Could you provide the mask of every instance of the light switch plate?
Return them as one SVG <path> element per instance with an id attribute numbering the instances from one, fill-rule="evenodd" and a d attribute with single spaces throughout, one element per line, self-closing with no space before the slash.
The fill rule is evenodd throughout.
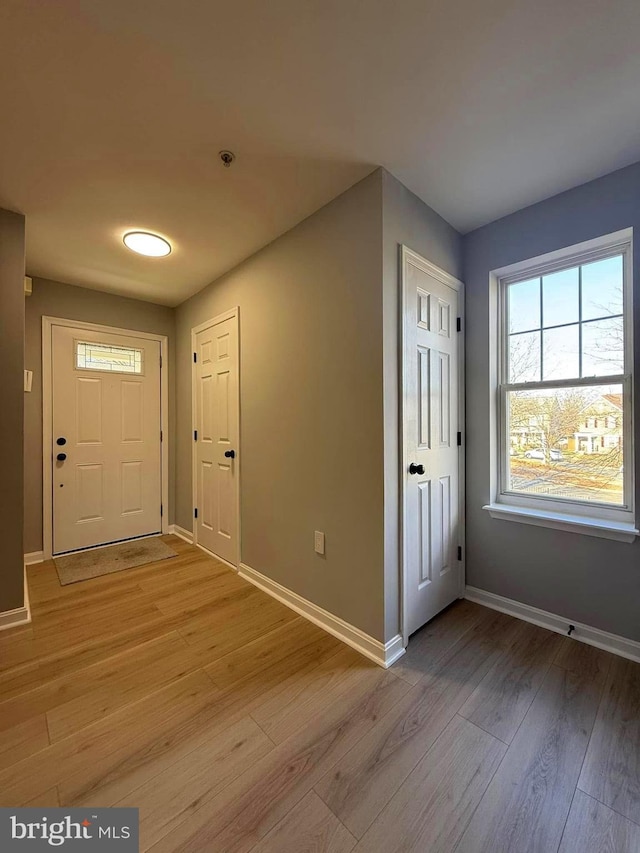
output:
<path id="1" fill-rule="evenodd" d="M 29 370 L 24 370 L 24 392 L 31 392 L 32 390 L 33 371 Z"/>
<path id="2" fill-rule="evenodd" d="M 324 532 L 316 531 L 314 533 L 314 548 L 315 552 L 321 555 L 325 555 L 325 536 Z"/>

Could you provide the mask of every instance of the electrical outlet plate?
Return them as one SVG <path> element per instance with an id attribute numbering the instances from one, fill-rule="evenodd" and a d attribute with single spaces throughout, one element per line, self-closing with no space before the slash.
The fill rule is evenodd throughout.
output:
<path id="1" fill-rule="evenodd" d="M 325 555 L 325 536 L 324 532 L 316 531 L 314 533 L 314 548 L 315 552 L 321 555 Z"/>

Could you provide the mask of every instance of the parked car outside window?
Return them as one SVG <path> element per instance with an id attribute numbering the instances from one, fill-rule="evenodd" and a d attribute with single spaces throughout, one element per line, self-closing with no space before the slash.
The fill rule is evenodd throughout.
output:
<path id="1" fill-rule="evenodd" d="M 525 452 L 525 458 L 532 459 L 543 460 L 543 462 L 546 458 L 545 452 L 540 448 L 534 449 Z M 551 449 L 549 452 L 549 457 L 551 461 L 559 461 L 562 459 L 562 455 L 560 451 L 556 449 Z"/>

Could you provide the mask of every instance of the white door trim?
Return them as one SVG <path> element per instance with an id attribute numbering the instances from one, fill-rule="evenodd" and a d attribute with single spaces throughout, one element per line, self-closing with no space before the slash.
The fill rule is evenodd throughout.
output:
<path id="1" fill-rule="evenodd" d="M 193 437 L 196 426 L 196 383 L 197 379 L 195 362 L 192 361 L 192 414 L 191 435 L 190 439 L 192 444 L 192 506 L 193 544 L 217 559 L 238 570 L 241 560 L 241 519 L 240 506 L 241 484 L 241 462 L 242 456 L 240 444 L 241 438 L 240 372 L 241 368 L 241 357 L 239 307 L 238 305 L 192 328 L 191 333 L 191 352 L 196 353 L 196 338 L 197 334 L 227 320 L 236 318 L 238 327 L 237 344 L 238 386 L 238 431 L 237 478 L 238 485 L 236 506 L 237 520 L 237 544 L 235 562 L 231 564 L 209 551 L 198 543 L 198 526 L 193 515 L 197 502 L 197 469 L 196 444 Z"/>
<path id="2" fill-rule="evenodd" d="M 407 366 L 405 356 L 405 340 L 404 323 L 407 301 L 405 268 L 408 261 L 439 281 L 458 292 L 458 315 L 461 325 L 461 330 L 458 335 L 458 421 L 462 435 L 462 442 L 458 449 L 459 528 L 459 544 L 462 550 L 462 559 L 459 565 L 459 598 L 464 597 L 465 593 L 465 398 L 464 371 L 464 284 L 405 245 L 400 245 L 399 260 L 400 300 L 399 323 L 400 394 L 399 407 L 400 431 L 400 523 L 401 529 L 400 546 L 400 630 L 405 648 L 409 639 L 406 622 L 407 606 L 407 590 L 405 556 L 407 552 L 406 531 L 406 504 L 405 473 L 410 462 L 407 451 L 408 436 L 404 415 L 404 390 L 407 385 Z"/>
<path id="3" fill-rule="evenodd" d="M 51 559 L 53 542 L 53 510 L 51 450 L 53 438 L 52 429 L 52 394 L 53 390 L 52 373 L 52 330 L 54 326 L 68 327 L 111 334 L 118 334 L 159 342 L 162 362 L 160 371 L 161 381 L 161 422 L 160 426 L 163 436 L 161 447 L 161 480 L 163 513 L 162 518 L 162 533 L 168 533 L 171 510 L 169 503 L 169 402 L 168 398 L 169 378 L 169 345 L 167 336 L 110 326 L 48 316 L 42 316 L 42 405 L 43 427 L 43 550 L 44 560 Z"/>

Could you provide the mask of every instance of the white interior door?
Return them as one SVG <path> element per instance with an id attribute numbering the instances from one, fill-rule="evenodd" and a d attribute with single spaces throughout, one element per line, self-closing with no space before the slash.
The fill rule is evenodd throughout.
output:
<path id="1" fill-rule="evenodd" d="M 53 554 L 61 553 L 160 532 L 161 528 L 161 455 L 160 342 L 121 335 L 54 325 L 52 329 L 52 428 Z"/>
<path id="2" fill-rule="evenodd" d="M 459 283 L 414 253 L 403 248 L 403 455 L 404 600 L 405 636 L 414 632 L 460 595 L 462 563 L 458 558 L 458 547 L 462 542 L 460 503 L 459 449 L 457 442 L 459 410 L 459 376 L 457 328 Z"/>
<path id="3" fill-rule="evenodd" d="M 239 428 L 239 390 L 238 319 L 237 311 L 212 321 L 210 325 L 194 330 L 194 442 L 195 542 L 237 567 L 239 560 L 239 478 L 238 474 Z"/>

